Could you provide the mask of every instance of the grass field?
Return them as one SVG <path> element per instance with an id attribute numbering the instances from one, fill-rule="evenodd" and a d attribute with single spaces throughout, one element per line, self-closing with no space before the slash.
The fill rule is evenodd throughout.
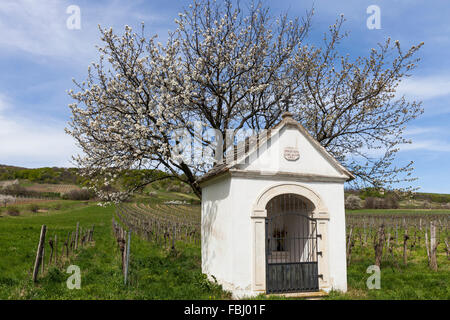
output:
<path id="1" fill-rule="evenodd" d="M 52 210 L 47 213 L 29 214 L 21 216 L 0 218 L 0 256 L 5 258 L 0 259 L 0 299 L 189 299 L 213 299 L 230 297 L 217 286 L 206 281 L 200 270 L 200 246 L 177 244 L 177 252 L 166 250 L 136 237 L 132 237 L 130 273 L 131 286 L 124 287 L 120 263 L 120 254 L 112 234 L 111 221 L 114 209 L 110 207 L 104 208 L 92 205 L 59 210 Z M 50 267 L 39 280 L 36 285 L 32 283 L 31 276 L 41 224 L 46 224 L 48 229 L 47 234 L 52 237 L 55 233 L 62 239 L 78 222 L 85 227 L 95 224 L 95 231 L 94 235 L 95 245 L 81 249 L 70 261 L 66 261 L 59 267 Z M 69 275 L 64 272 L 69 264 L 76 264 L 81 268 L 82 282 L 80 290 L 69 290 L 66 286 L 66 281 Z"/>
<path id="2" fill-rule="evenodd" d="M 201 260 L 200 245 L 177 242 L 175 252 L 134 236 L 131 242 L 130 284 L 125 287 L 121 270 L 120 253 L 112 232 L 113 207 L 101 207 L 81 202 L 61 202 L 59 207 L 48 207 L 49 211 L 44 213 L 25 212 L 19 216 L 4 216 L 0 218 L 0 293 L 0 299 L 229 299 L 230 295 L 219 286 L 206 280 L 201 273 Z M 332 292 L 326 299 L 450 299 L 450 264 L 442 251 L 438 255 L 438 263 L 439 269 L 436 273 L 428 268 L 425 249 L 421 248 L 411 251 L 407 266 L 391 261 L 387 256 L 381 266 L 381 290 L 367 290 L 366 281 L 370 274 L 366 273 L 367 267 L 373 264 L 373 249 L 356 247 L 354 251 L 352 261 L 348 268 L 348 283 L 349 289 L 347 293 Z M 72 231 L 78 221 L 82 227 L 89 227 L 95 223 L 94 244 L 81 249 L 68 261 L 63 261 L 58 267 L 52 266 L 41 275 L 37 284 L 32 283 L 31 276 L 41 224 L 47 224 L 49 237 L 57 234 L 60 239 L 66 236 L 68 231 Z M 82 281 L 80 290 L 69 290 L 65 284 L 69 274 L 64 273 L 69 264 L 76 264 L 81 268 Z M 274 300 L 280 297 L 268 297 Z"/>
<path id="3" fill-rule="evenodd" d="M 348 267 L 348 292 L 344 294 L 337 292 L 333 292 L 325 299 L 387 299 L 391 300 L 402 299 L 442 299 L 446 300 L 450 299 L 450 263 L 442 249 L 437 256 L 439 269 L 437 272 L 433 271 L 428 267 L 427 256 L 424 248 L 419 248 L 410 252 L 407 266 L 402 264 L 400 254 L 397 254 L 397 261 L 395 262 L 386 255 L 381 266 L 381 289 L 367 289 L 366 281 L 370 277 L 371 273 L 366 273 L 367 267 L 374 264 L 374 252 L 370 248 L 364 249 L 357 248 L 354 253 L 354 257 Z"/>
<path id="4" fill-rule="evenodd" d="M 31 215 L 35 215 L 31 210 L 31 204 L 37 205 L 37 206 L 40 211 L 48 211 L 52 210 L 56 211 L 60 210 L 73 209 L 74 207 L 87 205 L 90 202 L 84 202 L 68 200 L 55 200 L 33 199 L 23 199 L 23 201 L 18 201 L 9 205 L 5 207 L 0 207 L 0 217 L 4 217 L 8 215 L 8 208 L 13 207 L 19 209 L 21 217 L 27 217 Z"/>

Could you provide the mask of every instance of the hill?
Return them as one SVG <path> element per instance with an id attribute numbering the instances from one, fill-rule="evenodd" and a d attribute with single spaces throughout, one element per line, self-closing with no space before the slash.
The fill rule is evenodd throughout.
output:
<path id="1" fill-rule="evenodd" d="M 5 165 L 0 165 L 0 181 L 9 180 L 27 180 L 30 182 L 38 183 L 57 184 L 77 184 L 79 181 L 78 173 L 78 169 L 74 168 L 66 168 L 48 167 L 32 169 L 25 168 Z"/>

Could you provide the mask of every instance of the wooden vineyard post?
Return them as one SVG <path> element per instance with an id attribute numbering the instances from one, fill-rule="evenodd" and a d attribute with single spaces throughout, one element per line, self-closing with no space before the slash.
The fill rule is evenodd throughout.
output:
<path id="1" fill-rule="evenodd" d="M 386 242 L 386 252 L 389 252 L 390 250 L 390 246 L 391 234 L 388 228 L 388 232 Z"/>
<path id="2" fill-rule="evenodd" d="M 176 233 L 176 228 L 177 227 L 173 226 L 173 230 L 172 241 L 172 248 L 170 249 L 174 250 L 175 249 Z"/>
<path id="3" fill-rule="evenodd" d="M 167 246 L 167 235 L 168 237 L 167 226 L 164 230 L 164 248 L 168 247 Z"/>
<path id="4" fill-rule="evenodd" d="M 417 227 L 418 226 L 414 225 L 414 234 L 413 243 L 411 245 L 411 249 L 412 249 L 416 246 L 417 236 Z"/>
<path id="5" fill-rule="evenodd" d="M 438 243 L 436 236 L 436 226 L 434 221 L 431 221 L 430 224 L 430 268 L 435 271 L 437 271 L 438 270 L 436 254 Z"/>
<path id="6" fill-rule="evenodd" d="M 69 247 L 71 242 L 70 241 L 71 237 L 70 239 L 70 232 L 68 232 L 67 241 L 65 242 L 66 250 L 66 255 L 67 259 L 69 255 Z"/>
<path id="7" fill-rule="evenodd" d="M 84 228 L 80 227 L 79 234 L 78 238 L 80 239 L 80 245 L 82 248 L 84 244 L 83 241 L 84 243 L 83 238 L 83 229 Z M 78 248 L 78 245 L 77 246 Z"/>
<path id="8" fill-rule="evenodd" d="M 125 257 L 126 253 L 125 248 L 125 243 L 126 231 L 124 231 L 121 227 L 120 230 L 120 235 L 119 244 L 121 253 L 122 261 L 122 271 L 124 274 L 125 270 L 125 261 L 126 263 Z"/>
<path id="9" fill-rule="evenodd" d="M 404 238 L 403 249 L 403 259 L 404 265 L 407 265 L 407 242 L 409 238 L 408 233 L 407 235 L 408 230 L 406 228 L 405 230 Z"/>
<path id="10" fill-rule="evenodd" d="M 366 219 L 364 219 L 364 243 L 363 245 L 365 246 L 367 242 L 367 230 L 366 223 Z"/>
<path id="11" fill-rule="evenodd" d="M 93 241 L 93 237 L 94 233 L 95 224 L 93 224 L 89 237 L 89 241 L 91 242 Z"/>
<path id="12" fill-rule="evenodd" d="M 447 259 L 450 260 L 450 246 L 447 238 L 445 239 L 444 240 L 446 247 L 446 251 Z"/>
<path id="13" fill-rule="evenodd" d="M 131 228 L 128 232 L 128 237 L 126 243 L 126 259 L 125 264 L 124 281 L 125 286 L 127 283 L 128 277 L 129 263 L 130 251 L 131 233 Z"/>
<path id="14" fill-rule="evenodd" d="M 49 261 L 49 266 L 52 262 L 53 257 L 54 251 L 53 243 L 54 245 L 53 239 L 50 239 L 49 242 L 50 249 L 51 249 Z"/>
<path id="15" fill-rule="evenodd" d="M 347 241 L 347 264 L 351 263 L 350 262 L 351 248 L 352 233 L 353 231 L 353 226 L 350 226 L 350 228 Z"/>
<path id="16" fill-rule="evenodd" d="M 422 226 L 422 218 L 419 218 L 419 228 L 418 243 L 419 248 L 421 244 L 421 240 Z"/>
<path id="17" fill-rule="evenodd" d="M 374 247 L 375 251 L 375 263 L 379 268 L 381 265 L 383 249 L 383 248 L 385 244 L 385 239 L 384 224 L 381 224 L 381 225 L 378 230 L 376 238 Z"/>
<path id="18" fill-rule="evenodd" d="M 78 246 L 79 229 L 79 222 L 77 222 L 76 229 L 75 238 L 75 242 L 74 249 L 77 250 Z"/>
<path id="19" fill-rule="evenodd" d="M 55 233 L 54 243 L 55 251 L 54 249 L 55 259 L 55 264 L 59 263 L 58 262 L 57 259 L 57 236 Z"/>
<path id="20" fill-rule="evenodd" d="M 405 217 L 404 219 L 403 217 L 404 238 L 403 236 L 403 262 L 406 267 L 407 264 L 407 241 L 409 240 L 408 229 L 408 228 Z"/>
<path id="21" fill-rule="evenodd" d="M 69 249 L 71 250 L 68 250 L 73 252 L 74 246 L 74 232 L 72 231 L 70 235 Z"/>
<path id="22" fill-rule="evenodd" d="M 39 268 L 41 261 L 44 247 L 46 230 L 46 225 L 42 225 L 41 230 L 39 242 L 37 250 L 36 256 L 33 273 L 33 279 L 32 277 L 33 282 L 36 282 L 37 281 L 37 277 L 39 270 Z"/>
<path id="23" fill-rule="evenodd" d="M 45 242 L 44 240 L 42 252 L 41 263 L 41 274 L 45 273 L 44 272 L 45 256 Z"/>
<path id="24" fill-rule="evenodd" d="M 397 246 L 398 244 L 398 225 L 396 221 L 395 230 L 396 244 Z"/>
<path id="25" fill-rule="evenodd" d="M 61 258 L 61 262 L 62 261 L 64 254 L 64 247 L 67 246 L 67 242 L 65 242 L 63 243 L 62 244 Z"/>
<path id="26" fill-rule="evenodd" d="M 427 253 L 428 263 L 430 266 L 430 250 L 428 238 L 428 233 L 427 226 L 425 226 L 425 231 L 424 238 L 426 250 Z"/>
<path id="27" fill-rule="evenodd" d="M 359 237 L 360 248 L 361 247 L 363 247 L 363 243 L 362 234 L 361 227 L 358 233 Z"/>

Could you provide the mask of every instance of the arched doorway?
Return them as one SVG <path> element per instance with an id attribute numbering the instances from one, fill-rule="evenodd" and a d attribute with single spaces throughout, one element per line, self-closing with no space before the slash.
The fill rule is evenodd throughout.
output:
<path id="1" fill-rule="evenodd" d="M 273 293 L 304 292 L 311 291 L 317 291 L 319 288 L 318 265 L 317 221 L 313 217 L 314 205 L 308 200 L 297 194 L 289 193 L 276 195 L 267 203 L 265 208 L 267 213 L 266 220 L 266 293 Z"/>
<path id="2" fill-rule="evenodd" d="M 318 266 L 319 290 L 326 290 L 329 288 L 328 247 L 328 222 L 330 218 L 327 208 L 318 193 L 303 185 L 296 183 L 283 183 L 273 185 L 262 191 L 260 195 L 255 201 L 251 217 L 252 221 L 252 231 L 251 236 L 253 240 L 252 259 L 252 291 L 262 293 L 269 293 L 267 285 L 267 248 L 268 250 L 266 225 L 268 214 L 268 209 L 273 211 L 268 204 L 272 200 L 281 195 L 290 194 L 297 196 L 306 205 L 308 220 L 313 219 L 316 223 L 317 253 Z M 305 290 L 296 290 L 295 292 L 307 291 Z"/>

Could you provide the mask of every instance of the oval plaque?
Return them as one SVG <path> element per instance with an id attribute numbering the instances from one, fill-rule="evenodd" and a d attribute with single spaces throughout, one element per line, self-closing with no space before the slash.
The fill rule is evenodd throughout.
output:
<path id="1" fill-rule="evenodd" d="M 284 150 L 284 156 L 286 160 L 290 161 L 294 161 L 298 160 L 300 155 L 299 156 L 299 151 L 297 148 L 291 147 L 286 147 Z"/>

